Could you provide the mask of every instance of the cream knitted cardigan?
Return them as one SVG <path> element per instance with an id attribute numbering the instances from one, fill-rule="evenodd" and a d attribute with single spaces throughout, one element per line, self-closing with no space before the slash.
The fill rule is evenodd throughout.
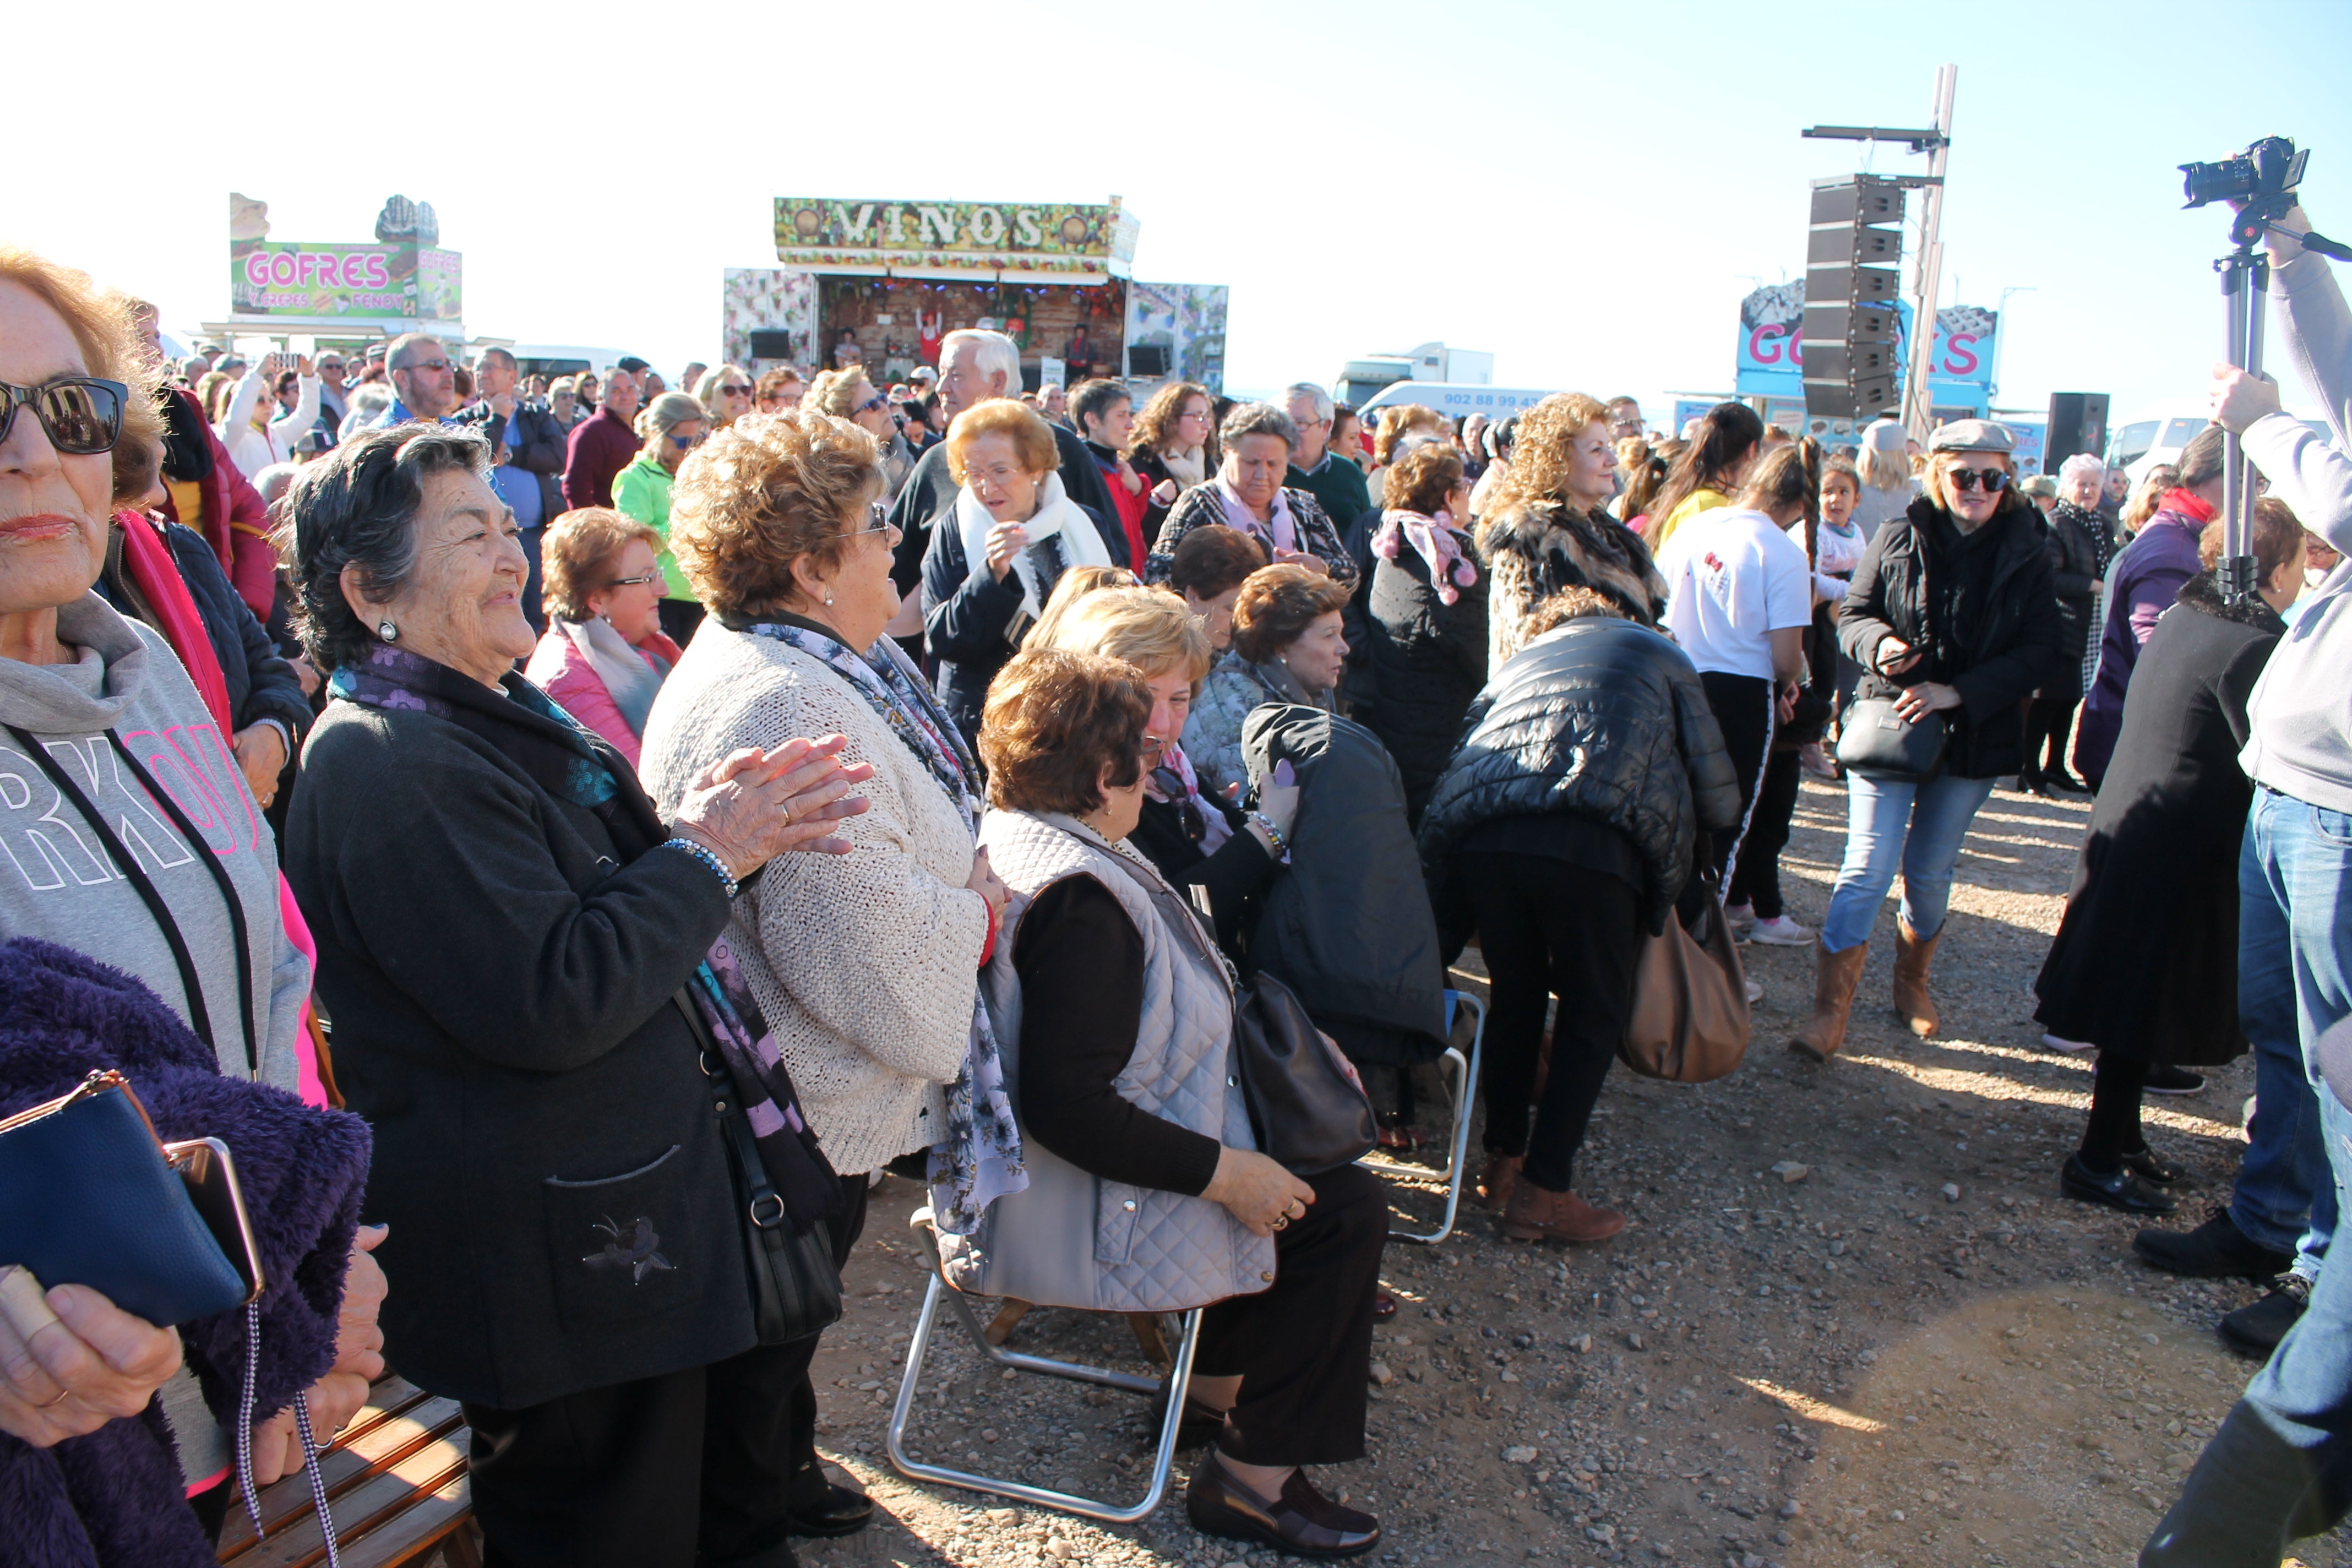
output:
<path id="1" fill-rule="evenodd" d="M 975 855 L 971 829 L 930 773 L 841 675 L 777 640 L 737 633 L 708 621 L 656 698 L 645 734 L 640 776 L 667 821 L 691 779 L 733 750 L 839 732 L 849 739 L 843 760 L 874 763 L 866 812 L 836 825 L 850 854 L 790 853 L 778 858 L 740 898 L 727 931 L 828 1159 L 845 1176 L 865 1173 L 946 1136 L 945 1087 L 959 1075 L 967 1051 L 988 920 L 984 900 L 965 886 Z"/>

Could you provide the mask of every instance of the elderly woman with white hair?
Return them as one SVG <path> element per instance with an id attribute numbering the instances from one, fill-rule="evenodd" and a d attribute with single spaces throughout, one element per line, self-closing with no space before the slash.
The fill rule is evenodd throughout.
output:
<path id="1" fill-rule="evenodd" d="M 1360 571 L 1319 501 L 1309 491 L 1285 484 L 1300 438 L 1292 417 L 1268 404 L 1237 405 L 1227 416 L 1219 434 L 1223 457 L 1216 475 L 1206 483 L 1185 491 L 1169 510 L 1153 545 L 1146 580 L 1157 584 L 1169 579 L 1175 550 L 1192 529 L 1220 523 L 1248 535 L 1266 549 L 1274 564 L 1294 564 L 1352 588 Z"/>
<path id="2" fill-rule="evenodd" d="M 2084 693 L 2084 669 L 2092 630 L 2101 623 L 2095 610 L 2103 582 L 2114 553 L 2113 538 L 2098 508 L 2106 478 L 2105 465 L 2094 454 L 2079 453 L 2068 458 L 2057 471 L 2057 503 L 2047 511 L 2045 542 L 2065 636 L 2063 665 L 2041 686 L 2027 712 L 2025 760 L 2018 781 L 2019 789 L 2049 797 L 2053 792 L 2088 794 L 2090 787 L 2067 771 L 2063 758 L 2076 711 Z"/>
<path id="3" fill-rule="evenodd" d="M 1920 492 L 1912 472 L 1904 426 L 1892 418 L 1882 418 L 1866 426 L 1853 461 L 1862 482 L 1861 495 L 1850 521 L 1867 541 L 1874 538 L 1880 525 L 1904 515 Z"/>

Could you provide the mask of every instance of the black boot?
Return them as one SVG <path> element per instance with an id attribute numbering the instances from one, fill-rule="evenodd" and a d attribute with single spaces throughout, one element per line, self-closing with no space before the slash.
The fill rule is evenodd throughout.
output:
<path id="1" fill-rule="evenodd" d="M 2178 1206 L 2175 1199 L 2146 1183 L 2126 1163 L 2109 1173 L 2097 1173 L 2086 1165 L 2078 1154 L 2070 1154 L 2061 1169 L 2061 1189 L 2065 1197 L 2111 1207 L 2128 1213 L 2147 1215 L 2168 1215 Z"/>
<path id="2" fill-rule="evenodd" d="M 2243 1235 L 2224 1208 L 2216 1208 L 2206 1222 L 2188 1233 L 2152 1228 L 2138 1232 L 2132 1248 L 2144 1261 L 2164 1271 L 2190 1278 L 2242 1278 L 2264 1281 L 2286 1271 L 2294 1260 L 2292 1254 L 2273 1250 Z"/>
<path id="3" fill-rule="evenodd" d="M 2311 1280 L 2291 1271 L 2277 1278 L 2267 1295 L 2222 1317 L 2217 1328 L 2221 1337 L 2234 1349 L 2255 1358 L 2266 1360 L 2306 1310 L 2312 1288 Z"/>

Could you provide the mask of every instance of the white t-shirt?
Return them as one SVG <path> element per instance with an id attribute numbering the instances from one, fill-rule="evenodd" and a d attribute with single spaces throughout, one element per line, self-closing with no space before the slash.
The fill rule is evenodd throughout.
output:
<path id="1" fill-rule="evenodd" d="M 1812 575 L 1804 550 L 1760 511 L 1723 507 L 1692 517 L 1673 533 L 1656 563 L 1670 594 L 1664 626 L 1699 670 L 1773 679 L 1770 632 L 1810 625 L 1813 600 Z"/>

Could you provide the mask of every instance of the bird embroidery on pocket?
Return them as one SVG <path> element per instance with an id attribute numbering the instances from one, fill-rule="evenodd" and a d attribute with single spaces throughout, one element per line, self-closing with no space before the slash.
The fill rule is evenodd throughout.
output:
<path id="1" fill-rule="evenodd" d="M 617 1226 L 607 1216 L 591 1227 L 611 1237 L 600 1251 L 584 1257 L 581 1261 L 591 1269 L 612 1268 L 631 1270 L 633 1284 L 642 1283 L 650 1271 L 672 1271 L 677 1267 L 657 1250 L 660 1240 L 650 1219 L 642 1215 L 625 1229 Z"/>

